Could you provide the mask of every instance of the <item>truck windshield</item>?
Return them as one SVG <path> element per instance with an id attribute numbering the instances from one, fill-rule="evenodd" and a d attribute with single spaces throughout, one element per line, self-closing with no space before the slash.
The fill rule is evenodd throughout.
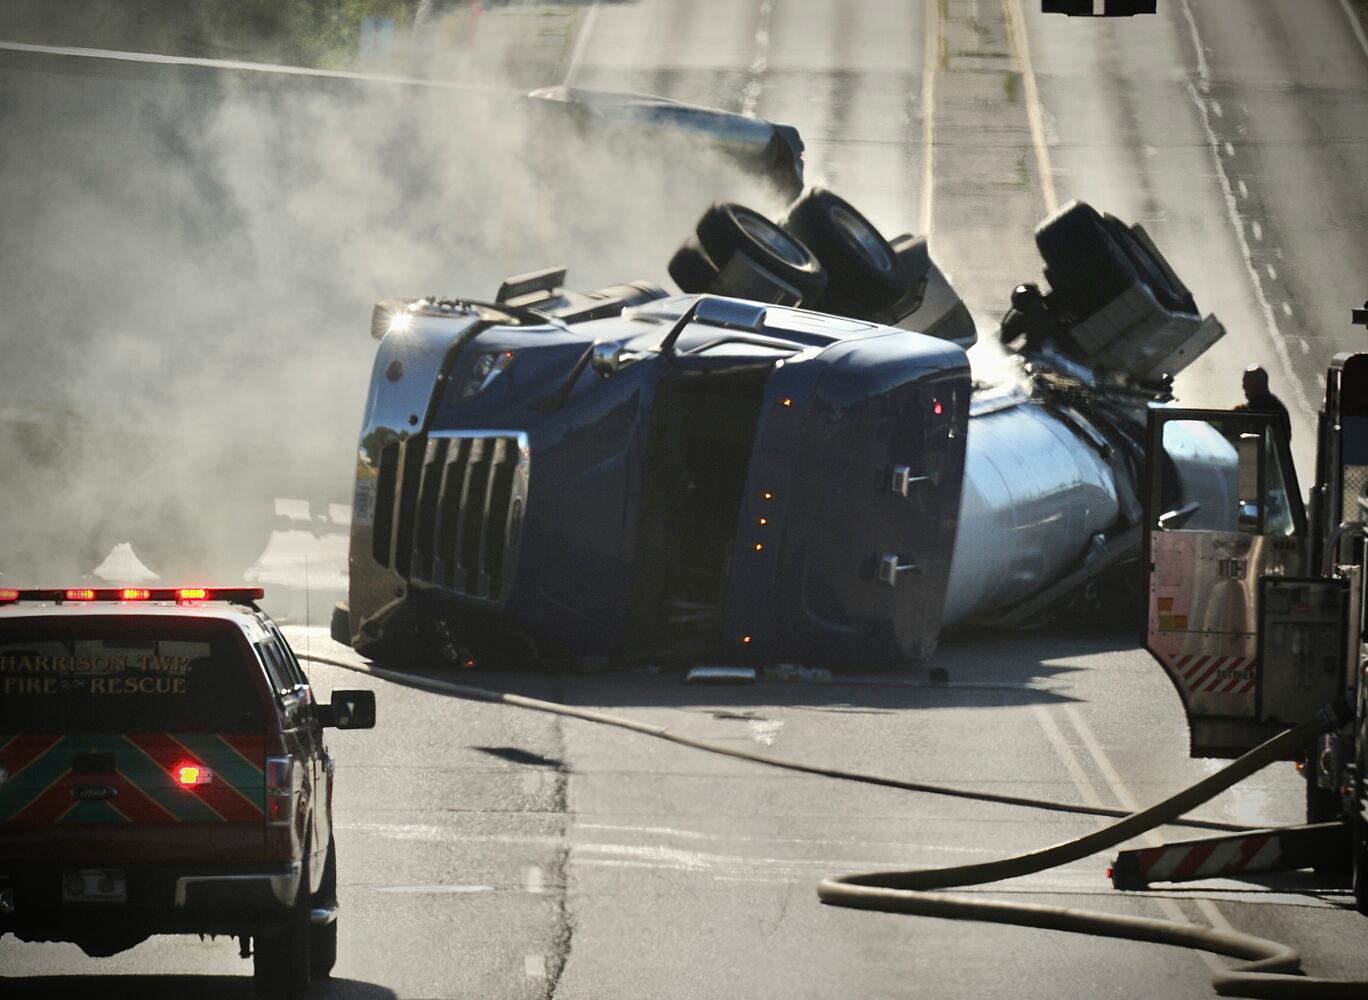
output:
<path id="1" fill-rule="evenodd" d="M 131 622 L 108 621 L 72 623 L 0 622 L 0 734 L 147 732 L 246 732 L 262 728 L 263 712 L 259 694 L 261 668 L 227 622 Z"/>

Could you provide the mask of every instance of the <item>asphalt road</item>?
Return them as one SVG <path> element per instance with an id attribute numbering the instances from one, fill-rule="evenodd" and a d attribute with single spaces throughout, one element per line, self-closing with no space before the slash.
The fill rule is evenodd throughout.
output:
<path id="1" fill-rule="evenodd" d="M 1144 224 L 1230 335 L 1177 384 L 1182 401 L 1211 406 L 1235 402 L 1243 364 L 1261 360 L 1294 410 L 1299 466 L 1309 472 L 1315 380 L 1332 352 L 1358 345 L 1347 312 L 1367 294 L 1368 46 L 1341 2 L 1162 3 L 1160 15 L 1111 23 L 1046 17 L 1013 0 L 924 3 L 769 0 L 496 7 L 451 29 L 457 56 L 499 48 L 522 82 L 645 89 L 794 122 L 807 138 L 811 172 L 856 202 L 886 231 L 923 230 L 987 334 L 1012 285 L 1038 274 L 1029 227 L 1072 196 Z M 335 735 L 342 927 L 337 978 L 314 989 L 314 997 L 1208 997 L 1212 958 L 1174 949 L 1000 926 L 861 913 L 820 906 L 813 887 L 826 874 L 983 861 L 1059 842 L 1096 827 L 1091 819 L 855 785 L 710 756 L 615 729 L 447 697 L 319 663 L 311 671 L 320 689 L 363 684 L 379 691 L 379 728 Z M 1128 630 L 1077 627 L 1019 633 L 952 632 L 927 666 L 905 675 L 703 689 L 661 672 L 546 677 L 464 672 L 453 679 L 606 710 L 677 731 L 804 760 L 964 788 L 1122 807 L 1152 802 L 1215 770 L 1215 762 L 1188 760 L 1183 713 L 1168 683 Z M 1104 877 L 1110 854 L 973 893 L 1230 926 L 1295 945 L 1312 975 L 1368 977 L 1368 923 L 1351 911 L 1344 888 L 1310 873 L 1119 895 Z M 0 943 L 5 995 L 248 996 L 250 971 L 231 943 L 163 938 L 111 959 L 90 960 L 70 946 Z M 1301 780 L 1282 763 L 1205 806 L 1204 816 L 1255 825 L 1300 821 Z M 363 666 L 316 631 L 293 630 L 296 647 Z M 305 540 L 277 535 L 270 564 L 283 580 Z"/>

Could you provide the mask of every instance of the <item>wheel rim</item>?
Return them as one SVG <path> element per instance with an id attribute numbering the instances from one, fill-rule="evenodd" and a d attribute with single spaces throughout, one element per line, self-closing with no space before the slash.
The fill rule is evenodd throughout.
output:
<path id="1" fill-rule="evenodd" d="M 892 259 L 883 240 L 864 221 L 842 206 L 836 205 L 830 209 L 831 219 L 870 265 L 879 271 L 888 271 L 892 269 Z"/>
<path id="2" fill-rule="evenodd" d="M 800 245 L 781 229 L 765 219 L 746 213 L 737 213 L 737 220 L 744 231 L 753 239 L 786 263 L 797 268 L 804 268 L 809 264 L 808 256 Z"/>

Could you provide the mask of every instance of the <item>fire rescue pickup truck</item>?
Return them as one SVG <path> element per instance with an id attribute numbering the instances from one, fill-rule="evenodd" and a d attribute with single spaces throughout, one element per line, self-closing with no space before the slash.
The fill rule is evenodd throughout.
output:
<path id="1" fill-rule="evenodd" d="M 255 987 L 265 997 L 296 998 L 334 966 L 337 944 L 337 856 L 332 827 L 333 760 L 324 741 L 324 728 L 371 728 L 376 717 L 373 691 L 334 691 L 329 705 L 316 704 L 309 682 L 276 624 L 255 605 L 260 589 L 123 589 L 0 590 L 0 932 L 27 941 L 71 941 L 93 956 L 113 955 L 159 933 L 192 933 L 236 936 L 244 957 L 254 953 Z"/>

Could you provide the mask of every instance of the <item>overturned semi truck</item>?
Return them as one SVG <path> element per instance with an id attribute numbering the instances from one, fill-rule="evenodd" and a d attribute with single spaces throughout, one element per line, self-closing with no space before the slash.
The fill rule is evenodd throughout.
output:
<path id="1" fill-rule="evenodd" d="M 804 192 L 777 223 L 740 205 L 714 204 L 669 265 L 682 296 L 641 281 L 582 294 L 564 290 L 561 268 L 508 280 L 490 303 L 435 297 L 378 303 L 371 332 L 379 339 L 358 451 L 347 601 L 334 614 L 333 635 L 374 658 L 421 650 L 452 660 L 489 664 L 800 663 L 836 668 L 895 668 L 929 656 L 943 627 L 970 619 L 1022 620 L 1139 557 L 1146 408 L 1171 401 L 1172 378 L 1222 336 L 1143 231 L 1077 202 L 1064 207 L 1035 231 L 1048 287 L 1017 286 L 998 334 L 1016 362 L 1017 377 L 995 386 L 975 385 L 965 353 L 976 337 L 971 317 L 916 236 L 886 240 L 852 205 L 819 187 Z M 1196 491 L 1202 462 L 1228 460 L 1226 442 L 1195 438 L 1182 449 Z"/>

